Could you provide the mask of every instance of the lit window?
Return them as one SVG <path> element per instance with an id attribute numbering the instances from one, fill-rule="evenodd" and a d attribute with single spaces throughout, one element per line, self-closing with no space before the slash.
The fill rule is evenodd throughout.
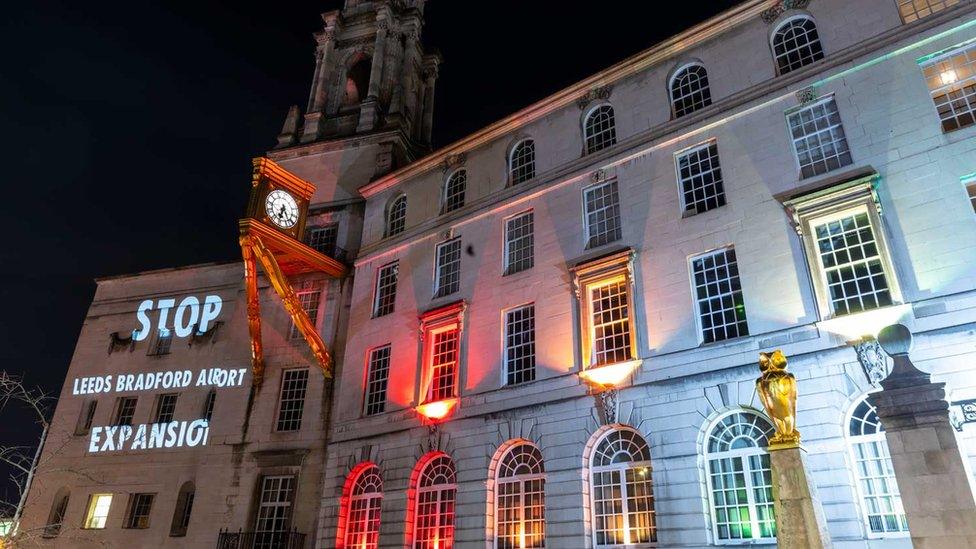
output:
<path id="1" fill-rule="evenodd" d="M 853 409 L 848 432 L 862 504 L 862 510 L 869 532 L 874 535 L 897 533 L 906 534 L 909 530 L 907 520 L 903 507 L 883 427 L 874 407 L 865 397 L 860 400 Z"/>
<path id="2" fill-rule="evenodd" d="M 836 103 L 832 97 L 790 113 L 787 115 L 794 150 L 799 166 L 801 179 L 825 173 L 852 163 L 852 159 Z"/>
<path id="3" fill-rule="evenodd" d="M 43 533 L 43 537 L 54 537 L 58 535 L 63 525 L 66 512 L 70 496 L 70 491 L 66 488 L 61 488 L 56 494 L 54 499 L 47 523 L 44 528 Z"/>
<path id="4" fill-rule="evenodd" d="M 650 456 L 648 445 L 641 435 L 631 429 L 615 429 L 608 432 L 596 446 L 591 461 L 591 506 L 593 518 L 594 543 L 596 547 L 617 547 L 656 542 L 656 530 Z"/>
<path id="5" fill-rule="evenodd" d="M 616 142 L 616 137 L 614 113 L 613 107 L 609 105 L 601 105 L 591 110 L 585 118 L 584 127 L 584 131 L 585 149 L 587 154 L 593 153 L 614 145 Z"/>
<path id="6" fill-rule="evenodd" d="M 301 426 L 308 380 L 308 369 L 292 369 L 283 371 L 276 431 L 294 431 L 299 430 Z"/>
<path id="7" fill-rule="evenodd" d="M 375 465 L 370 465 L 358 475 L 350 492 L 346 520 L 344 540 L 346 549 L 378 549 L 378 543 L 381 513 L 381 506 L 383 485 L 379 470 Z"/>
<path id="8" fill-rule="evenodd" d="M 619 240 L 622 236 L 619 200 L 616 179 L 588 187 L 583 190 L 586 248 L 593 248 Z"/>
<path id="9" fill-rule="evenodd" d="M 496 522 L 495 535 L 496 547 L 510 549 L 545 548 L 545 474 L 542 454 L 534 445 L 527 443 L 519 443 L 509 449 L 500 462 L 496 477 L 495 518 Z"/>
<path id="10" fill-rule="evenodd" d="M 460 290 L 461 244 L 460 238 L 456 238 L 437 245 L 436 250 L 435 278 L 436 284 L 434 298 L 450 295 Z"/>
<path id="11" fill-rule="evenodd" d="M 159 328 L 156 333 L 156 337 L 150 349 L 149 355 L 163 355 L 171 353 L 171 346 L 173 339 L 173 331 L 166 328 Z"/>
<path id="12" fill-rule="evenodd" d="M 387 345 L 370 351 L 368 361 L 368 370 L 364 409 L 365 415 L 372 415 L 384 412 L 385 408 L 390 365 L 391 347 Z"/>
<path id="13" fill-rule="evenodd" d="M 322 226 L 310 228 L 307 232 L 306 238 L 308 245 L 317 251 L 328 256 L 335 256 L 337 240 L 338 224 L 334 223 Z"/>
<path id="14" fill-rule="evenodd" d="M 454 172 L 448 177 L 445 185 L 442 206 L 442 213 L 447 213 L 464 206 L 465 200 L 466 185 L 467 173 L 465 169 L 459 169 Z"/>
<path id="15" fill-rule="evenodd" d="M 711 105 L 711 98 L 707 74 L 704 66 L 696 63 L 682 68 L 672 77 L 670 87 L 672 111 L 674 119 Z"/>
<path id="16" fill-rule="evenodd" d="M 535 377 L 535 310 L 534 303 L 510 310 L 505 312 L 505 360 L 506 384 L 513 385 L 533 381 Z"/>
<path id="17" fill-rule="evenodd" d="M 798 231 L 802 236 L 820 308 L 825 318 L 844 315 L 886 306 L 898 302 L 899 294 L 897 284 L 887 248 L 875 188 L 878 176 L 869 176 L 788 200 L 784 204 L 792 216 Z"/>
<path id="18" fill-rule="evenodd" d="M 414 549 L 437 549 L 454 547 L 455 504 L 457 489 L 455 468 L 451 459 L 445 455 L 439 455 L 426 464 L 420 475 L 416 495 L 416 510 L 414 534 Z"/>
<path id="19" fill-rule="evenodd" d="M 132 529 L 144 529 L 149 527 L 151 510 L 155 495 L 156 494 L 139 493 L 130 495 L 129 508 L 125 524 L 125 528 Z"/>
<path id="20" fill-rule="evenodd" d="M 405 230 L 405 226 L 407 205 L 407 198 L 403 195 L 399 195 L 390 205 L 387 213 L 386 232 L 385 236 L 389 237 L 397 235 L 401 233 Z"/>
<path id="21" fill-rule="evenodd" d="M 773 34 L 772 43 L 773 50 L 779 74 L 783 75 L 824 58 L 824 53 L 815 23 L 810 17 L 800 16 L 788 20 L 781 24 Z"/>
<path id="22" fill-rule="evenodd" d="M 456 328 L 433 333 L 431 363 L 431 380 L 430 389 L 427 400 L 432 402 L 447 399 L 456 396 L 456 385 L 459 333 Z"/>
<path id="23" fill-rule="evenodd" d="M 90 400 L 85 403 L 82 409 L 77 426 L 75 431 L 75 435 L 83 435 L 88 433 L 91 429 L 94 417 L 97 407 L 97 400 Z"/>
<path id="24" fill-rule="evenodd" d="M 714 534 L 720 542 L 757 540 L 772 542 L 776 535 L 776 528 L 769 456 L 767 452 L 768 438 L 773 432 L 773 427 L 766 419 L 751 411 L 738 411 L 721 417 L 710 430 L 706 444 L 707 479 L 709 489 Z"/>
<path id="25" fill-rule="evenodd" d="M 178 397 L 178 394 L 162 394 L 157 397 L 155 414 L 154 415 L 153 423 L 168 423 L 174 420 L 175 410 Z"/>
<path id="26" fill-rule="evenodd" d="M 203 415 L 202 417 L 208 421 L 212 420 L 214 411 L 216 395 L 216 391 L 211 389 L 208 393 L 205 399 L 203 410 Z"/>
<path id="27" fill-rule="evenodd" d="M 960 0 L 897 0 L 899 12 L 904 23 L 910 23 L 919 20 L 957 4 Z"/>
<path id="28" fill-rule="evenodd" d="M 89 498 L 85 519 L 83 527 L 86 529 L 104 529 L 106 524 L 112 501 L 113 494 L 92 494 Z"/>
<path id="29" fill-rule="evenodd" d="M 579 288 L 582 343 L 582 355 L 584 359 L 584 368 L 602 366 L 629 361 L 637 357 L 635 333 L 633 326 L 633 312 L 631 306 L 631 269 L 632 252 L 627 250 L 574 267 L 575 285 Z"/>
<path id="30" fill-rule="evenodd" d="M 976 44 L 954 50 L 926 61 L 922 65 L 923 73 L 942 124 L 943 131 L 947 132 L 973 125 L 976 121 Z"/>
<path id="31" fill-rule="evenodd" d="M 295 487 L 295 476 L 266 476 L 262 478 L 259 499 L 259 506 L 257 511 L 253 547 L 267 549 L 290 546 L 288 538 Z"/>
<path id="32" fill-rule="evenodd" d="M 120 426 L 123 425 L 132 425 L 133 417 L 135 412 L 137 401 L 137 397 L 120 397 L 117 404 L 114 425 Z"/>
<path id="33" fill-rule="evenodd" d="M 749 335 L 735 252 L 734 248 L 728 248 L 700 256 L 692 259 L 693 278 L 703 343 L 709 343 Z"/>
<path id="34" fill-rule="evenodd" d="M 676 165 L 682 200 L 683 211 L 687 214 L 697 214 L 726 205 L 726 199 L 716 143 L 713 142 L 676 154 Z"/>
<path id="35" fill-rule="evenodd" d="M 171 524 L 170 536 L 184 536 L 186 534 L 191 516 L 193 503 L 195 496 L 195 486 L 193 482 L 189 481 L 183 483 L 178 494 L 177 503 L 174 512 L 173 520 Z"/>
<path id="36" fill-rule="evenodd" d="M 516 144 L 511 151 L 509 164 L 510 170 L 510 183 L 516 185 L 532 179 L 535 175 L 535 148 L 534 141 L 530 139 L 524 139 Z"/>
<path id="37" fill-rule="evenodd" d="M 318 315 L 321 298 L 321 290 L 302 290 L 295 293 L 302 308 L 308 316 L 313 326 L 317 326 L 318 320 Z M 289 339 L 294 340 L 304 337 L 296 324 L 292 322 L 289 334 Z"/>
<path id="38" fill-rule="evenodd" d="M 394 262 L 380 268 L 377 273 L 374 296 L 373 317 L 380 317 L 391 313 L 395 311 L 396 289 L 398 277 L 398 262 Z"/>
<path id="39" fill-rule="evenodd" d="M 527 270 L 534 266 L 534 213 L 530 211 L 508 218 L 505 222 L 505 265 L 504 274 L 508 275 Z"/>

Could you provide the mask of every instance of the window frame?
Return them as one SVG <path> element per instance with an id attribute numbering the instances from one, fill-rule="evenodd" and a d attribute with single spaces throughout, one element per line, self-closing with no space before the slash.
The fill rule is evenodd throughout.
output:
<path id="1" fill-rule="evenodd" d="M 416 549 L 423 549 L 429 547 L 437 547 L 428 539 L 420 539 L 421 525 L 421 518 L 434 518 L 436 525 L 433 529 L 438 532 L 443 528 L 450 529 L 450 535 L 447 541 L 435 534 L 435 540 L 446 541 L 445 546 L 454 547 L 456 529 L 458 484 L 456 479 L 457 469 L 453 460 L 446 453 L 439 453 L 426 461 L 418 472 L 416 488 L 414 494 L 413 531 L 413 542 L 410 546 Z M 423 485 L 430 469 L 445 460 L 450 467 L 451 477 L 454 483 Z M 433 501 L 434 512 L 426 515 L 421 515 L 421 502 L 422 494 L 435 493 Z M 450 511 L 444 511 L 444 502 L 451 502 Z M 448 522 L 447 526 L 442 527 L 440 522 Z M 450 497 L 445 497 L 445 493 L 450 493 Z M 425 529 L 432 529 L 429 525 Z"/>
<path id="2" fill-rule="evenodd" d="M 776 76 L 781 76 L 801 70 L 814 64 L 826 58 L 827 52 L 819 33 L 819 27 L 813 16 L 808 13 L 797 13 L 779 21 L 773 29 L 769 36 L 769 43 L 774 61 Z M 805 19 L 812 23 L 816 36 L 816 41 L 819 45 L 820 51 L 820 58 L 794 68 L 790 68 L 784 72 L 780 62 L 780 55 L 777 55 L 776 49 L 777 37 L 781 31 L 787 26 L 800 19 Z M 809 47 L 813 42 L 807 41 L 803 47 Z M 788 52 L 783 56 L 789 56 Z"/>
<path id="3" fill-rule="evenodd" d="M 948 96 L 951 90 L 957 90 L 960 82 L 969 82 L 969 86 L 976 87 L 976 39 L 971 39 L 922 58 L 918 62 L 934 111 L 939 120 L 939 126 L 942 133 L 947 134 L 965 130 L 976 126 L 976 95 L 966 95 L 966 102 L 972 107 L 965 114 L 975 121 L 962 125 L 958 124 L 959 115 L 954 114 L 950 119 L 944 119 L 939 110 L 939 104 L 935 101 L 937 96 Z M 934 89 L 929 86 L 929 79 L 926 74 L 926 70 L 930 67 L 938 65 L 954 58 L 962 54 L 970 59 L 973 74 L 962 80 L 955 80 L 948 84 L 943 83 L 938 88 Z M 950 71 L 957 77 L 956 71 L 959 67 L 952 64 L 948 71 L 943 71 L 940 75 Z M 957 121 L 956 127 L 950 129 L 946 128 L 946 121 Z M 950 99 L 949 104 L 955 103 Z"/>
<path id="4" fill-rule="evenodd" d="M 520 386 L 537 381 L 537 339 L 536 302 L 532 301 L 513 306 L 502 310 L 501 320 L 502 328 L 502 354 L 501 387 L 511 387 Z M 509 346 L 510 327 L 509 316 L 518 311 L 523 311 L 531 308 L 532 320 L 532 339 L 530 344 L 523 344 L 519 347 L 532 346 L 532 353 L 530 373 L 531 378 L 513 383 L 509 381 L 512 373 L 510 369 Z"/>
<path id="5" fill-rule="evenodd" d="M 620 188 L 616 176 L 581 187 L 583 234 L 584 241 L 583 244 L 583 250 L 593 250 L 618 242 L 623 239 L 623 214 L 620 202 Z M 589 218 L 591 213 L 588 207 L 587 195 L 589 193 L 611 185 L 615 186 L 614 193 L 616 200 L 613 207 L 616 211 L 616 228 L 617 236 L 611 238 L 612 233 L 608 231 L 606 234 L 611 236 L 601 237 L 610 239 L 594 244 L 590 244 L 594 236 L 591 230 Z M 599 211 L 605 212 L 611 209 L 610 207 L 606 207 Z"/>
<path id="6" fill-rule="evenodd" d="M 444 215 L 461 209 L 466 205 L 467 183 L 468 175 L 466 167 L 462 166 L 451 171 L 445 176 L 441 191 L 441 200 L 440 215 Z M 454 193 L 461 198 L 455 201 L 457 204 L 452 206 L 449 202 L 450 197 L 448 193 L 452 183 L 459 177 L 463 177 L 462 187 L 460 193 Z"/>
<path id="7" fill-rule="evenodd" d="M 745 309 L 745 292 L 742 286 L 741 272 L 738 268 L 735 277 L 739 282 L 739 288 L 738 292 L 742 297 L 744 311 L 742 320 L 745 324 L 745 332 L 737 336 L 714 340 L 706 343 L 700 307 L 701 301 L 697 293 L 698 285 L 695 279 L 696 272 L 694 264 L 696 260 L 731 252 L 736 255 L 735 260 L 736 265 L 739 266 L 739 259 L 734 244 L 730 244 L 689 256 L 687 260 L 688 264 L 689 279 L 691 287 L 693 306 L 695 315 L 698 340 L 700 345 L 721 344 L 727 342 L 733 342 L 749 336 L 748 314 Z M 709 295 L 707 299 L 712 299 L 717 296 Z M 729 293 L 733 296 L 737 292 L 733 291 Z M 720 292 L 719 296 L 726 295 Z M 731 275 L 728 280 L 732 279 Z"/>
<path id="8" fill-rule="evenodd" d="M 134 419 L 138 404 L 138 397 L 134 396 L 120 396 L 117 400 L 113 416 L 113 421 L 112 426 L 118 426 L 127 425 L 131 426 Z M 123 406 L 129 402 L 132 402 L 132 408 L 131 412 L 128 416 L 127 422 L 123 422 Z"/>
<path id="9" fill-rule="evenodd" d="M 457 332 L 453 386 L 453 395 L 445 400 L 459 399 L 461 395 L 461 371 L 463 367 L 462 363 L 464 359 L 464 325 L 463 318 L 466 307 L 465 301 L 460 301 L 427 312 L 420 316 L 420 337 L 422 364 L 420 371 L 420 380 L 416 402 L 423 403 L 437 402 L 445 399 L 433 400 L 433 360 L 435 335 L 454 330 Z"/>
<path id="10" fill-rule="evenodd" d="M 273 432 L 278 433 L 295 433 L 301 431 L 304 418 L 305 407 L 307 403 L 308 393 L 308 387 L 310 380 L 309 368 L 304 367 L 282 369 L 274 420 L 273 428 Z M 282 417 L 283 412 L 284 396 L 288 374 L 294 372 L 301 372 L 305 372 L 304 386 L 302 390 L 301 404 L 298 410 L 298 417 L 296 421 L 294 418 L 286 419 Z M 283 421 L 288 422 L 292 422 L 297 421 L 297 426 L 292 429 L 283 429 L 281 426 Z M 298 398 L 293 398 L 288 400 L 297 402 Z"/>
<path id="11" fill-rule="evenodd" d="M 707 69 L 704 64 L 700 61 L 695 60 L 686 62 L 677 66 L 671 75 L 668 80 L 668 94 L 672 120 L 687 116 L 700 111 L 708 107 L 712 104 L 712 100 Z M 679 99 L 683 99 L 689 97 L 689 95 L 683 95 L 679 98 L 675 94 L 675 84 L 679 77 L 683 75 L 695 67 L 700 67 L 704 74 L 703 78 L 699 77 L 698 82 L 704 81 L 704 86 L 697 89 L 690 94 L 700 93 L 703 97 L 701 105 L 691 108 L 691 110 L 685 110 L 679 114 L 676 105 Z"/>
<path id="12" fill-rule="evenodd" d="M 217 393 L 215 389 L 211 389 L 205 397 L 203 409 L 203 413 L 201 418 L 207 420 L 208 422 L 212 420 L 215 407 Z"/>
<path id="13" fill-rule="evenodd" d="M 192 510 L 195 497 L 195 483 L 191 481 L 186 481 L 181 486 L 178 492 L 176 505 L 170 527 L 169 537 L 182 537 L 186 536 L 190 520 L 192 516 Z"/>
<path id="14" fill-rule="evenodd" d="M 371 318 L 377 318 L 391 314 L 396 311 L 396 305 L 397 289 L 399 281 L 399 260 L 395 260 L 378 267 L 375 271 L 373 289 L 373 302 Z M 389 269 L 393 270 L 392 276 L 393 280 L 391 285 L 380 286 L 384 277 L 384 273 Z M 391 300 L 388 306 L 389 310 L 385 310 L 387 306 L 383 304 L 382 298 L 387 296 L 385 294 L 381 295 L 381 290 L 388 289 Z"/>
<path id="15" fill-rule="evenodd" d="M 114 493 L 93 493 L 89 495 L 86 507 L 85 518 L 82 525 L 82 529 L 89 530 L 104 530 L 107 526 L 108 521 L 111 511 L 111 507 L 114 497 Z M 105 514 L 99 518 L 101 519 L 101 526 L 96 526 L 92 521 L 96 519 L 95 512 L 98 507 L 98 503 L 106 497 L 108 502 L 105 509 Z"/>
<path id="16" fill-rule="evenodd" d="M 974 215 L 976 215 L 976 173 L 961 177 L 960 181 L 967 195 L 970 207 Z"/>
<path id="17" fill-rule="evenodd" d="M 132 493 L 130 495 L 125 518 L 123 525 L 123 529 L 135 529 L 142 530 L 151 528 L 151 517 L 156 495 L 155 493 Z M 136 514 L 143 502 L 144 498 L 149 501 L 146 505 L 145 514 L 140 516 Z"/>
<path id="18" fill-rule="evenodd" d="M 176 407 L 179 400 L 179 393 L 161 393 L 156 396 L 152 419 L 152 423 L 156 424 L 161 423 L 171 423 L 175 418 Z M 168 421 L 161 421 L 161 417 L 164 412 L 163 408 L 164 404 L 164 400 L 168 400 L 172 397 L 172 410 L 167 414 L 171 416 Z"/>
<path id="19" fill-rule="evenodd" d="M 174 338 L 174 330 L 162 327 L 155 330 L 149 350 L 147 353 L 150 356 L 161 357 L 172 353 L 172 346 Z"/>
<path id="20" fill-rule="evenodd" d="M 293 474 L 260 475 L 257 487 L 258 491 L 253 523 L 254 527 L 255 541 L 260 541 L 261 535 L 270 535 L 272 543 L 277 535 L 286 535 L 290 532 L 299 485 L 297 481 L 297 476 Z M 263 520 L 280 520 L 276 515 L 262 516 L 262 512 L 266 509 L 278 509 L 284 508 L 284 529 L 260 530 L 259 526 Z M 265 501 L 266 486 L 270 481 L 279 481 L 278 486 L 274 493 L 278 494 L 282 492 L 282 486 L 287 480 L 289 496 L 288 501 Z"/>
<path id="21" fill-rule="evenodd" d="M 844 316 L 852 317 L 862 313 L 899 305 L 903 302 L 897 273 L 888 243 L 881 210 L 881 204 L 875 188 L 880 178 L 876 173 L 855 180 L 825 188 L 784 202 L 785 207 L 792 218 L 807 260 L 808 273 L 812 282 L 820 319 L 827 320 Z M 836 314 L 830 296 L 827 278 L 816 242 L 814 227 L 826 220 L 848 216 L 857 212 L 867 212 L 892 300 L 890 305 L 840 315 Z"/>
<path id="22" fill-rule="evenodd" d="M 591 527 L 591 538 L 594 549 L 619 547 L 648 548 L 658 546 L 658 530 L 656 506 L 656 495 L 653 490 L 653 468 L 650 456 L 650 448 L 646 438 L 636 429 L 623 425 L 615 425 L 601 434 L 593 444 L 587 464 L 589 471 L 588 479 L 589 483 L 588 496 L 589 500 Z M 626 471 L 633 469 L 646 468 L 649 477 L 646 481 L 651 484 L 650 505 L 650 514 L 652 518 L 652 541 L 644 543 L 632 543 L 627 541 L 623 543 L 599 544 L 597 537 L 597 509 L 595 493 L 596 483 L 595 476 L 600 473 L 615 473 L 619 474 L 618 483 L 609 485 L 604 484 L 600 487 L 619 488 L 619 498 L 613 498 L 608 501 L 620 502 L 620 514 L 623 518 L 622 528 L 625 534 L 625 541 L 629 536 L 629 532 L 632 528 L 629 524 L 629 518 L 632 513 L 629 509 L 629 497 L 627 489 Z M 629 461 L 607 465 L 595 465 L 598 449 L 609 437 L 621 431 L 625 431 L 633 433 L 639 437 L 647 451 L 649 460 Z M 637 510 L 634 514 L 640 514 L 641 510 Z"/>
<path id="23" fill-rule="evenodd" d="M 760 532 L 758 514 L 758 503 L 755 498 L 752 476 L 756 471 L 748 465 L 749 456 L 769 456 L 768 448 L 757 445 L 746 448 L 714 452 L 709 450 L 710 442 L 723 419 L 735 414 L 750 414 L 765 422 L 768 427 L 765 435 L 767 439 L 775 431 L 772 423 L 765 415 L 758 411 L 747 407 L 741 407 L 728 410 L 720 414 L 707 424 L 702 453 L 704 465 L 703 472 L 706 481 L 707 501 L 710 517 L 714 545 L 743 545 L 761 543 L 776 543 L 777 537 L 730 538 L 722 540 L 718 531 L 719 527 L 714 499 L 716 491 L 712 477 L 711 466 L 712 461 L 727 459 L 740 459 L 742 476 L 745 482 L 746 496 L 746 504 L 749 510 L 750 524 L 756 532 Z M 774 527 L 778 529 L 774 513 L 773 520 Z M 771 476 L 771 463 L 768 464 Z"/>
<path id="24" fill-rule="evenodd" d="M 295 290 L 293 290 L 302 310 L 309 318 L 313 326 L 317 329 L 319 328 L 319 319 L 322 313 L 322 300 L 324 289 L 318 283 L 312 283 Z M 288 341 L 297 341 L 303 339 L 304 335 L 289 315 L 291 322 L 288 335 Z M 302 298 L 308 295 L 317 295 L 317 299 L 311 304 L 308 311 Z M 314 312 L 314 314 L 309 313 Z"/>
<path id="25" fill-rule="evenodd" d="M 460 236 L 454 236 L 438 243 L 435 247 L 434 258 L 433 287 L 432 299 L 437 299 L 449 296 L 460 292 L 461 288 L 461 275 L 462 251 L 461 246 L 462 244 Z M 441 272 L 445 265 L 442 265 L 440 259 L 441 249 L 455 244 L 458 246 L 457 273 L 457 279 L 456 288 L 450 291 L 446 291 L 441 285 Z"/>
<path id="26" fill-rule="evenodd" d="M 76 427 L 73 435 L 80 436 L 85 435 L 89 433 L 94 421 L 94 416 L 97 411 L 98 400 L 94 399 L 86 399 L 83 403 Z"/>
<path id="27" fill-rule="evenodd" d="M 615 109 L 611 103 L 605 101 L 601 101 L 589 106 L 584 112 L 584 116 L 582 118 L 583 156 L 587 156 L 613 147 L 618 143 L 618 139 L 616 129 L 616 116 Z M 606 132 L 609 136 L 609 138 L 601 142 L 598 148 L 591 148 L 590 143 L 591 136 L 589 130 L 589 123 L 592 117 L 600 110 L 605 108 L 609 108 L 610 120 L 611 124 Z"/>
<path id="28" fill-rule="evenodd" d="M 926 15 L 920 15 L 914 4 L 917 0 L 895 0 L 896 8 L 899 14 L 902 24 L 909 24 L 917 22 L 933 16 L 943 11 L 950 9 L 955 5 L 959 4 L 959 0 L 936 0 L 936 2 L 929 0 L 925 0 L 925 6 L 930 12 Z M 914 15 L 914 19 L 908 20 L 902 8 L 906 5 L 911 5 L 912 11 L 910 12 Z M 942 4 L 943 7 L 933 8 L 932 3 Z"/>
<path id="29" fill-rule="evenodd" d="M 401 192 L 395 195 L 388 204 L 384 213 L 384 238 L 390 238 L 402 234 L 406 228 L 406 220 L 407 210 L 409 203 L 406 194 Z M 394 211 L 401 199 L 403 203 L 402 217 L 394 218 Z M 393 230 L 395 220 L 398 226 L 396 231 Z"/>
<path id="30" fill-rule="evenodd" d="M 361 413 L 362 417 L 370 417 L 380 415 L 388 411 L 386 408 L 388 403 L 389 381 L 389 376 L 392 364 L 392 343 L 371 348 L 367 350 L 366 355 L 364 392 L 363 397 L 363 404 Z M 370 398 L 374 393 L 372 389 L 373 384 L 381 384 L 379 379 L 373 379 L 374 369 L 374 355 L 384 350 L 386 350 L 386 357 L 385 376 L 382 380 L 382 388 L 376 389 L 375 394 L 382 398 L 374 404 L 380 409 L 371 412 L 371 407 L 374 403 Z"/>
<path id="31" fill-rule="evenodd" d="M 546 490 L 547 474 L 545 470 L 545 461 L 541 451 L 537 445 L 525 440 L 519 440 L 504 450 L 498 460 L 498 465 L 493 476 L 494 485 L 493 512 L 492 520 L 494 524 L 493 539 L 493 545 L 495 549 L 499 549 L 500 528 L 499 524 L 500 512 L 499 501 L 502 496 L 501 489 L 502 484 L 519 484 L 519 503 L 517 507 L 519 517 L 520 531 L 525 531 L 524 526 L 526 522 L 525 514 L 526 504 L 524 499 L 526 483 L 536 481 L 541 481 L 541 491 L 532 493 L 541 493 L 542 503 L 542 518 L 541 523 L 542 547 L 545 547 L 547 534 L 546 523 Z M 529 446 L 538 453 L 539 463 L 539 470 L 535 472 L 517 474 L 502 477 L 502 466 L 507 458 L 521 446 Z"/>
<path id="32" fill-rule="evenodd" d="M 791 147 L 798 180 L 803 181 L 816 179 L 849 167 L 855 164 L 854 156 L 850 141 L 847 137 L 844 121 L 837 103 L 835 95 L 831 93 L 806 103 L 792 107 L 784 112 L 786 123 L 786 131 Z M 811 109 L 820 105 L 824 105 L 833 102 L 840 122 L 837 126 L 843 135 L 843 139 L 850 162 L 846 164 L 840 164 L 836 167 L 819 173 L 815 171 L 809 175 L 803 175 L 803 167 L 801 163 L 799 150 L 797 146 L 797 139 L 793 135 L 790 118 L 795 115 L 805 110 Z M 822 134 L 824 130 L 818 130 L 813 134 L 804 134 L 802 139 L 806 139 L 813 135 Z M 832 141 L 832 145 L 838 142 Z"/>
<path id="33" fill-rule="evenodd" d="M 700 143 L 674 152 L 674 164 L 679 202 L 681 209 L 681 217 L 685 218 L 701 214 L 724 207 L 729 203 L 725 187 L 724 175 L 722 171 L 721 161 L 716 138 L 712 138 Z M 717 206 L 699 211 L 697 205 L 693 210 L 689 210 L 685 196 L 686 192 L 684 186 L 686 180 L 682 177 L 681 168 L 682 159 L 700 151 L 709 150 L 709 158 L 711 162 L 711 147 L 715 148 L 715 165 L 709 173 L 718 173 L 718 180 L 711 183 L 713 187 L 720 189 L 714 196 Z M 687 181 L 692 181 L 696 177 L 701 177 L 704 172 L 700 172 Z"/>
<path id="34" fill-rule="evenodd" d="M 344 495 L 346 500 L 344 504 L 346 514 L 341 520 L 343 528 L 337 544 L 338 548 L 350 549 L 362 547 L 366 549 L 376 549 L 382 525 L 382 503 L 384 492 L 382 473 L 379 467 L 371 462 L 364 466 L 353 470 L 350 474 L 348 495 Z M 358 501 L 365 501 L 366 527 L 362 532 L 354 532 L 350 527 L 354 504 Z M 378 490 L 370 492 L 356 493 L 359 483 L 368 474 L 375 474 L 379 481 Z M 377 539 L 377 543 L 366 544 L 356 545 L 349 543 L 350 536 L 361 533 L 365 539 L 366 536 Z M 378 517 L 375 532 L 369 527 L 372 522 L 369 518 L 373 509 Z"/>
<path id="35" fill-rule="evenodd" d="M 334 257 L 338 248 L 338 243 L 339 223 L 336 221 L 331 221 L 326 223 L 306 228 L 305 241 L 309 247 L 325 255 Z M 320 244 L 314 244 L 315 237 L 324 234 L 328 234 L 331 230 L 331 243 L 327 246 Z"/>
<path id="36" fill-rule="evenodd" d="M 508 186 L 516 186 L 532 180 L 536 177 L 536 160 L 537 156 L 536 151 L 535 140 L 530 137 L 523 137 L 516 140 L 511 146 L 507 156 L 507 163 L 508 171 L 507 178 Z M 515 156 L 522 146 L 528 146 L 532 150 L 524 156 L 531 156 L 532 159 L 517 167 L 515 165 Z M 525 171 L 527 175 L 516 177 L 516 169 Z"/>
<path id="37" fill-rule="evenodd" d="M 535 238 L 535 226 L 534 209 L 529 209 L 508 216 L 503 219 L 503 266 L 502 275 L 507 276 L 530 270 L 535 266 L 534 260 Z M 529 245 L 526 247 L 529 251 L 527 260 L 523 259 L 519 262 L 527 262 L 528 265 L 516 269 L 515 266 L 518 262 L 514 263 L 510 261 L 511 244 L 514 242 L 509 239 L 509 224 L 526 217 L 530 218 L 527 224 L 531 227 L 529 233 L 515 239 L 517 241 L 529 241 Z"/>
<path id="38" fill-rule="evenodd" d="M 631 248 L 572 268 L 573 280 L 576 293 L 580 339 L 581 362 L 579 372 L 619 364 L 624 364 L 641 360 L 636 309 L 638 296 L 633 269 L 635 253 Z M 616 363 L 598 364 L 593 360 L 593 349 L 592 300 L 592 289 L 622 282 L 627 292 L 627 310 L 630 345 L 630 355 L 628 359 Z"/>

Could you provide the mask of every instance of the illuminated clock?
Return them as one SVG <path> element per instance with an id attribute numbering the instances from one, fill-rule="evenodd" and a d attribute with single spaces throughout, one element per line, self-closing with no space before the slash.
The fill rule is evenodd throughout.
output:
<path id="1" fill-rule="evenodd" d="M 297 202 L 293 196 L 284 190 L 276 189 L 268 193 L 265 200 L 265 208 L 268 218 L 276 225 L 284 229 L 289 229 L 295 226 L 299 220 L 299 207 Z"/>

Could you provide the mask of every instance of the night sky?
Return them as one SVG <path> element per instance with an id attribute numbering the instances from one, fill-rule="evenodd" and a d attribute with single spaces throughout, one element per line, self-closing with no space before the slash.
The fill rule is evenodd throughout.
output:
<path id="1" fill-rule="evenodd" d="M 290 104 L 305 106 L 313 67 L 313 32 L 320 27 L 319 13 L 341 7 L 342 1 L 232 2 L 63 2 L 38 0 L 6 4 L 0 23 L 0 137 L 2 141 L 0 285 L 0 369 L 25 376 L 28 383 L 58 395 L 97 277 L 239 257 L 237 226 L 249 190 L 250 160 L 272 147 Z M 656 2 L 491 1 L 434 0 L 428 3 L 424 42 L 444 55 L 436 96 L 434 146 L 443 146 L 737 3 L 729 0 L 683 3 L 682 13 L 666 14 Z M 10 407 L 0 412 L 0 445 L 33 443 L 40 431 Z"/>

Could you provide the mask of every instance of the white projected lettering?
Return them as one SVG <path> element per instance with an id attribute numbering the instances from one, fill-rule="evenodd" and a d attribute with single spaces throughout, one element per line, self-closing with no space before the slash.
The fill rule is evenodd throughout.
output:
<path id="1" fill-rule="evenodd" d="M 163 448 L 173 448 L 206 446 L 209 435 L 209 422 L 203 418 L 191 421 L 174 421 L 166 423 L 113 426 L 96 426 L 91 429 L 88 451 L 92 453 L 131 450 L 145 450 Z"/>
<path id="2" fill-rule="evenodd" d="M 145 300 L 137 307 L 136 316 L 141 328 L 134 330 L 132 334 L 134 341 L 144 341 L 152 331 L 154 322 L 149 313 L 155 312 L 156 325 L 157 329 L 168 329 L 171 324 L 176 336 L 182 338 L 190 336 L 195 329 L 200 333 L 204 333 L 209 329 L 210 325 L 219 315 L 222 307 L 222 301 L 220 297 L 215 295 L 207 295 L 202 304 L 196 296 L 188 296 L 183 298 L 177 306 L 175 298 L 168 298 L 156 300 Z"/>
<path id="3" fill-rule="evenodd" d="M 83 377 L 74 379 L 72 395 L 80 395 L 115 392 L 120 393 L 127 392 L 150 391 L 160 389 L 187 388 L 191 386 L 200 387 L 237 387 L 242 386 L 247 368 L 227 369 L 215 367 L 202 369 L 195 375 L 189 370 L 170 371 Z"/>

